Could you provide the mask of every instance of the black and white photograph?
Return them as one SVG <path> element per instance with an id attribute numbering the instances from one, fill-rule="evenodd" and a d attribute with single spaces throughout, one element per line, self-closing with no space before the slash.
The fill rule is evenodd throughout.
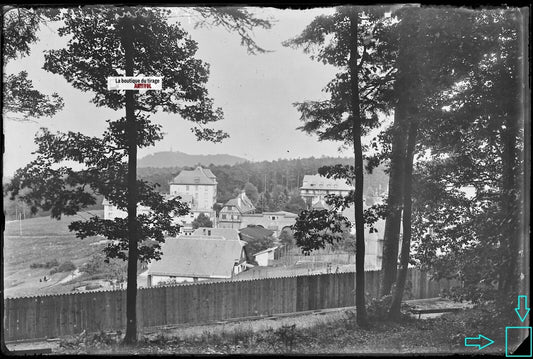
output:
<path id="1" fill-rule="evenodd" d="M 514 6 L 470 7 L 415 4 L 337 5 L 128 5 L 3 5 L 1 34 L 3 159 L 2 314 L 2 355 L 337 355 L 362 356 L 494 355 L 532 358 L 530 312 L 530 183 L 531 165 L 530 8 Z"/>

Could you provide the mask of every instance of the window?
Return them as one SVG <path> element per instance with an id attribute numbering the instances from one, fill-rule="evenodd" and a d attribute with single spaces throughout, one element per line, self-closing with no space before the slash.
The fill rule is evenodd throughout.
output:
<path id="1" fill-rule="evenodd" d="M 276 220 L 276 217 L 275 216 L 271 216 L 271 220 Z"/>
<path id="2" fill-rule="evenodd" d="M 198 191 L 198 185 L 195 185 L 195 190 Z"/>
<path id="3" fill-rule="evenodd" d="M 189 191 L 189 185 L 186 185 L 186 191 Z"/>
<path id="4" fill-rule="evenodd" d="M 226 214 L 222 214 L 221 217 L 221 218 L 225 220 L 226 218 Z"/>

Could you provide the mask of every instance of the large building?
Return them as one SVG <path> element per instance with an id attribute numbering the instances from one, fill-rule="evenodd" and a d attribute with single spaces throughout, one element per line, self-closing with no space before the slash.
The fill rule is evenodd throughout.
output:
<path id="1" fill-rule="evenodd" d="M 320 175 L 305 175 L 303 179 L 303 184 L 300 190 L 300 194 L 309 207 L 325 199 L 325 195 L 332 194 L 346 196 L 351 190 L 355 190 L 353 186 L 348 185 L 344 179 L 337 179 L 327 178 Z"/>
<path id="2" fill-rule="evenodd" d="M 195 218 L 201 213 L 209 217 L 214 223 L 216 219 L 214 208 L 213 207 L 216 202 L 217 186 L 216 176 L 208 169 L 198 167 L 193 170 L 182 170 L 173 180 L 169 182 L 170 190 L 170 195 L 174 196 L 178 195 L 184 198 L 192 197 L 191 208 Z"/>
<path id="3" fill-rule="evenodd" d="M 216 177 L 210 170 L 199 167 L 193 170 L 183 170 L 169 183 L 170 187 L 170 194 L 165 194 L 165 199 L 180 197 L 180 201 L 187 203 L 192 212 L 187 215 L 174 218 L 174 222 L 182 226 L 181 233 L 190 235 L 193 232 L 192 225 L 193 220 L 202 213 L 208 217 L 215 225 L 216 221 L 216 215 L 213 206 L 216 201 L 217 185 Z M 107 199 L 103 199 L 104 219 L 125 218 L 128 213 L 112 205 Z M 140 214 L 149 212 L 149 208 L 144 206 L 139 205 L 137 209 L 138 213 Z"/>

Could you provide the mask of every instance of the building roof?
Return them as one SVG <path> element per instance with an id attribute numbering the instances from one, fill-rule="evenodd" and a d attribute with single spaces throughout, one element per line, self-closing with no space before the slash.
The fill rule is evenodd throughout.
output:
<path id="1" fill-rule="evenodd" d="M 244 191 L 243 192 L 239 194 L 236 198 L 233 198 L 227 201 L 224 205 L 224 207 L 232 206 L 237 208 L 237 209 L 241 214 L 251 212 L 255 210 L 255 207 L 251 201 L 246 195 Z"/>
<path id="2" fill-rule="evenodd" d="M 328 190 L 344 190 L 348 191 L 353 189 L 353 187 L 347 184 L 345 179 L 336 179 L 324 177 L 320 175 L 305 175 L 303 179 L 303 184 L 301 189 Z"/>
<path id="3" fill-rule="evenodd" d="M 205 169 L 201 167 L 197 167 L 196 169 L 192 170 L 183 170 L 169 183 L 172 184 L 205 185 L 213 185 L 217 184 L 216 177 L 209 169 Z"/>
<path id="4" fill-rule="evenodd" d="M 208 236 L 210 237 L 215 236 L 219 236 L 227 240 L 240 240 L 239 232 L 235 229 L 227 228 L 216 228 L 200 227 L 193 232 L 193 236 Z"/>
<path id="5" fill-rule="evenodd" d="M 273 246 L 275 247 L 268 248 L 259 252 L 255 253 L 254 256 L 261 255 L 261 254 L 271 252 L 277 249 L 280 246 Z"/>
<path id="6" fill-rule="evenodd" d="M 180 236 L 177 238 L 168 237 L 162 247 L 162 255 L 159 261 L 152 262 L 149 266 L 148 274 L 153 275 L 187 277 L 194 277 L 205 278 L 209 277 L 218 278 L 231 278 L 235 261 L 240 262 L 241 255 L 244 242 L 240 241 L 226 240 L 224 238 L 215 236 L 208 237 L 200 236 Z"/>
<path id="7" fill-rule="evenodd" d="M 283 211 L 279 211 L 275 212 L 264 212 L 261 214 L 266 215 L 272 215 L 283 216 L 289 218 L 296 218 L 299 216 L 296 214 L 291 212 Z"/>
<path id="8" fill-rule="evenodd" d="M 274 231 L 270 230 L 271 229 L 266 229 L 261 226 L 249 226 L 247 227 L 239 229 L 241 234 L 244 238 L 248 237 L 255 238 L 259 238 L 268 237 L 273 235 Z"/>

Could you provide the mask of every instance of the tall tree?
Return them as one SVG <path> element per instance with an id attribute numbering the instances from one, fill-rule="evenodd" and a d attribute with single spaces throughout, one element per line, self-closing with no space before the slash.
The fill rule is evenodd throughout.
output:
<path id="1" fill-rule="evenodd" d="M 438 276 L 458 277 L 466 282 L 462 295 L 469 299 L 506 299 L 500 306 L 513 311 L 508 299 L 517 293 L 519 283 L 527 274 L 518 272 L 518 264 L 528 254 L 519 252 L 519 229 L 523 220 L 523 194 L 520 190 L 520 181 L 524 174 L 523 150 L 524 138 L 524 117 L 521 109 L 523 77 L 521 73 L 524 55 L 521 43 L 523 15 L 517 9 L 503 10 L 485 10 L 477 13 L 473 21 L 479 57 L 466 78 L 436 98 L 434 109 L 429 114 L 434 125 L 424 130 L 423 147 L 430 149 L 428 158 L 419 165 L 419 181 L 424 189 L 417 197 L 425 200 L 426 205 L 417 207 L 415 214 L 419 228 L 416 244 L 417 258 L 423 265 L 433 267 Z M 436 203 L 428 194 L 428 190 L 442 194 L 440 203 Z M 432 235 L 428 235 L 428 225 L 424 218 L 433 219 Z M 471 193 L 467 196 L 460 188 L 471 188 Z M 430 254 L 438 251 L 443 254 L 432 258 Z M 456 218 L 449 216 L 449 212 L 461 214 Z"/>
<path id="2" fill-rule="evenodd" d="M 392 61 L 394 80 L 394 124 L 380 136 L 387 156 L 390 160 L 389 171 L 389 185 L 388 212 L 385 230 L 382 272 L 380 290 L 381 295 L 389 294 L 394 283 L 395 285 L 393 304 L 390 313 L 393 318 L 398 318 L 401 300 L 410 254 L 412 191 L 413 158 L 420 147 L 417 134 L 420 130 L 420 126 L 431 127 L 432 123 L 427 120 L 427 111 L 435 106 L 435 98 L 455 83 L 465 78 L 478 55 L 476 45 L 472 43 L 472 13 L 464 10 L 403 7 L 395 12 L 396 21 L 381 34 L 383 41 L 388 42 L 389 50 L 395 53 Z M 397 269 L 400 223 L 403 223 L 402 253 L 400 257 L 400 272 L 396 273 Z M 375 165 L 374 158 L 371 163 Z"/>
<path id="3" fill-rule="evenodd" d="M 47 51 L 44 69 L 64 76 L 74 87 L 84 91 L 92 91 L 95 95 L 92 100 L 97 106 L 105 106 L 117 110 L 126 108 L 126 116 L 117 121 L 109 121 L 109 127 L 102 140 L 72 133 L 54 135 L 45 130 L 35 139 L 39 146 L 37 159 L 17 172 L 11 188 L 13 194 L 18 194 L 21 189 L 27 187 L 31 191 L 23 197 L 35 208 L 51 209 L 52 217 L 59 218 L 63 214 L 73 214 L 81 208 L 94 203 L 94 196 L 84 191 L 87 186 L 108 198 L 112 204 L 128 211 L 128 219 L 111 221 L 95 217 L 85 222 L 74 222 L 70 227 L 81 238 L 97 234 L 118 240 L 118 244 L 109 244 L 105 251 L 109 258 L 117 257 L 128 261 L 127 315 L 125 343 L 136 342 L 136 268 L 138 260 L 157 259 L 160 253 L 158 243 L 164 241 L 164 233 L 175 234 L 178 227 L 172 224 L 171 217 L 186 213 L 187 207 L 175 200 L 166 201 L 154 191 L 154 187 L 136 178 L 136 146 L 149 146 L 161 138 L 160 128 L 148 120 L 150 114 L 159 110 L 174 113 L 197 124 L 191 129 L 199 140 L 221 141 L 228 134 L 204 126 L 222 118 L 222 110 L 213 108 L 213 100 L 208 97 L 205 86 L 208 76 L 208 66 L 194 57 L 198 45 L 176 24 L 168 24 L 169 11 L 146 8 L 85 7 L 66 11 L 63 15 L 64 26 L 57 31 L 61 36 L 70 35 L 66 49 Z M 163 91 L 140 91 L 112 92 L 107 90 L 107 76 L 131 76 L 150 75 L 163 75 Z M 85 170 L 75 171 L 67 167 L 53 168 L 64 160 L 74 160 L 85 165 Z M 136 214 L 138 203 L 153 209 L 149 214 Z M 156 243 L 145 244 L 148 239 L 155 239 Z"/>
<path id="4" fill-rule="evenodd" d="M 385 99 L 388 95 L 387 80 L 388 74 L 383 68 L 378 60 L 373 61 L 372 56 L 380 46 L 373 39 L 373 33 L 381 31 L 380 19 L 383 13 L 383 8 L 371 8 L 339 7 L 334 15 L 317 17 L 304 31 L 300 36 L 290 41 L 286 45 L 302 48 L 318 60 L 338 67 L 340 71 L 326 87 L 326 92 L 330 93 L 330 99 L 325 101 L 312 101 L 296 104 L 305 123 L 300 129 L 307 132 L 318 134 L 319 140 L 331 140 L 342 141 L 345 146 L 351 146 L 354 154 L 353 166 L 338 165 L 319 169 L 319 173 L 328 177 L 343 178 L 356 187 L 345 199 L 338 196 L 329 196 L 327 203 L 332 206 L 332 210 L 306 210 L 301 212 L 294 227 L 297 244 L 306 252 L 322 247 L 341 238 L 345 228 L 351 226 L 350 221 L 338 212 L 351 204 L 355 210 L 354 220 L 356 233 L 356 303 L 358 324 L 364 327 L 368 324 L 366 316 L 364 284 L 364 266 L 365 246 L 364 237 L 365 215 L 363 208 L 363 150 L 360 138 L 370 129 L 378 125 L 378 113 L 386 110 Z"/>

